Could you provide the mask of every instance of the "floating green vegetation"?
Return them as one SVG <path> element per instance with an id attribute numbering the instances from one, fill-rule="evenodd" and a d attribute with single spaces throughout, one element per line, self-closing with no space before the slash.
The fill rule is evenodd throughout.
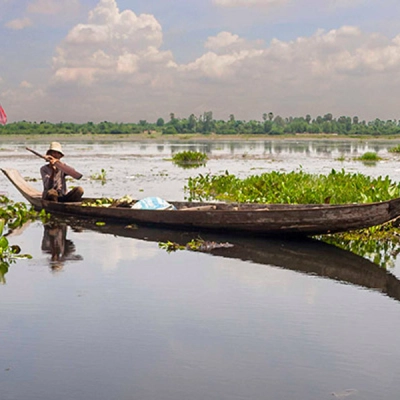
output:
<path id="1" fill-rule="evenodd" d="M 175 154 L 172 159 L 175 164 L 181 167 L 186 168 L 197 168 L 205 165 L 208 158 L 206 154 L 201 152 L 193 151 L 184 151 Z"/>
<path id="2" fill-rule="evenodd" d="M 237 202 L 292 204 L 317 204 L 328 203 L 333 204 L 356 203 L 366 203 L 387 200 L 393 198 L 400 197 L 400 184 L 394 183 L 388 176 L 384 177 L 372 178 L 359 173 L 347 173 L 343 170 L 337 171 L 333 169 L 328 175 L 319 175 L 306 173 L 301 170 L 287 173 L 274 171 L 257 175 L 253 175 L 243 179 L 238 178 L 227 171 L 222 175 L 201 174 L 193 178 L 189 178 L 187 184 L 184 189 L 190 201 L 197 200 L 215 200 Z"/>
<path id="3" fill-rule="evenodd" d="M 0 283 L 5 283 L 5 275 L 8 271 L 9 265 L 17 259 L 26 258 L 31 258 L 30 254 L 20 254 L 21 250 L 18 245 L 10 245 L 10 244 L 6 236 L 14 229 L 20 227 L 28 221 L 40 218 L 45 222 L 50 216 L 44 212 L 46 211 L 37 212 L 31 207 L 28 208 L 25 203 L 15 203 L 5 196 L 0 196 Z"/>
<path id="4" fill-rule="evenodd" d="M 174 252 L 180 250 L 185 250 L 186 248 L 186 247 L 175 242 L 169 241 L 165 242 L 159 242 L 159 245 L 158 243 L 159 248 L 166 250 L 169 253 Z"/>
<path id="5" fill-rule="evenodd" d="M 381 159 L 376 152 L 367 152 L 365 153 L 359 157 L 357 159 L 361 161 L 368 162 L 375 162 L 381 160 Z"/>
<path id="6" fill-rule="evenodd" d="M 25 254 L 20 254 L 21 250 L 18 245 L 10 245 L 7 237 L 3 235 L 3 233 L 5 226 L 5 220 L 0 218 L 0 265 L 4 263 L 8 264 L 18 258 L 33 258 L 29 255 Z M 2 279 L 0 275 L 0 283 Z"/>
<path id="7" fill-rule="evenodd" d="M 185 189 L 189 194 L 191 200 L 211 199 L 236 202 L 248 202 L 294 204 L 312 204 L 329 203 L 333 204 L 356 203 L 364 203 L 388 200 L 392 198 L 400 197 L 400 184 L 394 183 L 387 177 L 372 178 L 361 174 L 348 174 L 344 170 L 338 171 L 332 170 L 329 175 L 315 175 L 304 173 L 303 171 L 287 173 L 273 172 L 241 179 L 227 172 L 221 175 L 200 175 L 195 178 L 190 178 Z M 380 266 L 386 268 L 393 266 L 396 258 L 400 251 L 400 223 L 395 221 L 383 225 L 346 233 L 317 236 L 319 240 L 332 244 L 366 258 Z"/>
<path id="8" fill-rule="evenodd" d="M 344 162 L 345 160 L 345 156 L 343 155 L 339 156 L 341 157 L 336 158 L 337 161 Z"/>
<path id="9" fill-rule="evenodd" d="M 24 179 L 28 182 L 36 182 L 39 180 L 35 177 L 24 177 Z"/>
<path id="10" fill-rule="evenodd" d="M 394 267 L 396 258 L 400 251 L 400 237 L 399 220 L 394 221 L 382 225 L 356 231 L 319 236 L 319 239 L 327 243 L 352 252 L 358 255 L 368 259 L 374 263 L 384 268 L 389 268 Z"/>
<path id="11" fill-rule="evenodd" d="M 101 172 L 99 173 L 95 173 L 91 175 L 90 174 L 90 179 L 93 180 L 101 181 L 101 184 L 104 185 L 106 183 L 107 179 L 106 174 L 107 176 L 105 169 L 101 169 Z"/>
<path id="12" fill-rule="evenodd" d="M 398 145 L 394 147 L 388 149 L 388 152 L 396 153 L 400 153 L 400 145 Z"/>
<path id="13" fill-rule="evenodd" d="M 0 196 L 0 218 L 4 220 L 4 226 L 6 230 L 12 230 L 21 226 L 30 220 L 35 220 L 39 218 L 45 220 L 50 216 L 43 210 L 39 213 L 34 210 L 33 207 L 29 206 L 22 202 L 14 202 L 5 196 Z"/>
<path id="14" fill-rule="evenodd" d="M 175 242 L 168 241 L 166 242 L 159 242 L 159 247 L 165 250 L 169 253 L 174 252 L 180 250 L 186 250 L 203 252 L 207 252 L 212 250 L 216 248 L 222 248 L 220 247 L 228 248 L 234 246 L 229 243 L 222 243 L 211 241 L 206 241 L 200 238 L 195 238 L 197 239 L 193 239 L 184 245 L 181 245 Z"/>

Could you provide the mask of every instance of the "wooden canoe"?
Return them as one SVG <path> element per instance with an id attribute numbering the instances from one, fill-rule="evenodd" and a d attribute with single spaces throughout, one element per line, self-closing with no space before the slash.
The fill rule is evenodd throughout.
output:
<path id="1" fill-rule="evenodd" d="M 365 228 L 382 224 L 396 218 L 400 215 L 400 198 L 376 203 L 335 205 L 323 204 L 302 204 L 296 205 L 274 204 L 191 202 L 169 202 L 175 206 L 177 210 L 142 210 L 119 207 L 104 207 L 84 206 L 80 203 L 60 203 L 41 200 L 41 193 L 26 182 L 17 170 L 9 169 L 1 170 L 25 198 L 30 203 L 38 210 L 44 209 L 49 213 L 61 215 L 72 215 L 82 217 L 95 218 L 101 221 L 112 220 L 132 224 L 169 227 L 179 229 L 190 229 L 263 235 L 301 235 L 305 236 L 341 232 Z"/>

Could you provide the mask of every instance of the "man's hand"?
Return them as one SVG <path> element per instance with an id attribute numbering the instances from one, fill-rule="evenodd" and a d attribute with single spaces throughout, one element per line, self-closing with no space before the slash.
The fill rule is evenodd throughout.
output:
<path id="1" fill-rule="evenodd" d="M 50 155 L 46 155 L 45 158 L 48 161 L 50 165 L 53 169 L 54 170 L 56 169 L 56 165 L 55 165 L 59 160 L 56 158 Z"/>

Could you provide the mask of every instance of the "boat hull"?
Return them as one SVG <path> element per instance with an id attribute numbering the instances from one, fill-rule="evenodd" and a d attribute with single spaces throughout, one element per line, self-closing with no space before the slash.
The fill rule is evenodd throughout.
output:
<path id="1" fill-rule="evenodd" d="M 211 231 L 255 234 L 260 235 L 301 235 L 306 236 L 341 232 L 365 228 L 382 224 L 400 216 L 400 198 L 378 203 L 334 205 L 304 205 L 219 203 L 177 202 L 169 202 L 175 206 L 177 210 L 142 210 L 120 207 L 106 207 L 84 206 L 80 203 L 59 203 L 42 200 L 39 192 L 32 188 L 21 176 L 16 170 L 4 169 L 2 171 L 27 200 L 38 210 L 44 209 L 48 212 L 60 215 L 70 215 L 97 219 L 101 221 L 113 220 L 130 224 L 137 224 L 168 227 L 179 229 L 197 229 Z"/>

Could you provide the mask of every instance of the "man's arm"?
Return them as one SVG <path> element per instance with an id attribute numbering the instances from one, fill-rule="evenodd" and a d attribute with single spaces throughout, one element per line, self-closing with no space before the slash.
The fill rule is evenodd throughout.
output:
<path id="1" fill-rule="evenodd" d="M 54 184 L 55 168 L 51 167 L 50 164 L 49 165 L 45 165 L 41 167 L 40 171 L 42 179 L 44 192 L 54 188 Z"/>
<path id="2" fill-rule="evenodd" d="M 76 179 L 81 179 L 83 175 L 77 171 L 73 168 L 62 162 L 56 158 L 55 158 L 50 155 L 42 155 L 39 153 L 27 147 L 26 149 L 30 151 L 34 154 L 44 159 L 49 162 L 49 163 L 52 167 L 56 167 L 66 174 Z"/>

